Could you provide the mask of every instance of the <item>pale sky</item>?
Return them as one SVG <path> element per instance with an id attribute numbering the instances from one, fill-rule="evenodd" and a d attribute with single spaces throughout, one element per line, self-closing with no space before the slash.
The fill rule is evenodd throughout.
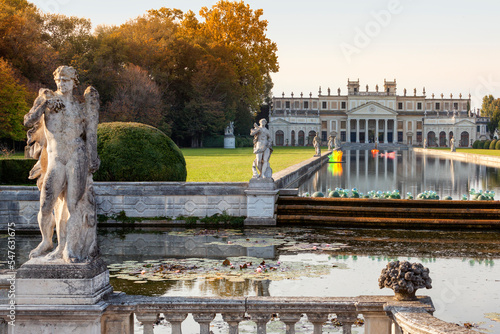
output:
<path id="1" fill-rule="evenodd" d="M 480 107 L 483 95 L 490 94 L 500 98 L 500 27 L 497 17 L 500 12 L 500 1 L 492 0 L 471 1 L 467 0 L 358 0 L 354 1 L 338 0 L 322 1 L 316 0 L 300 1 L 246 0 L 252 9 L 262 8 L 264 12 L 263 18 L 268 20 L 268 37 L 278 45 L 279 72 L 272 75 L 274 85 L 273 94 L 280 97 L 283 91 L 287 97 L 293 91 L 296 97 L 302 92 L 307 95 L 311 92 L 317 97 L 319 85 L 325 93 L 329 86 L 334 94 L 340 86 L 342 95 L 346 93 L 347 79 L 359 79 L 363 92 L 367 83 L 372 91 L 377 83 L 382 88 L 384 79 L 397 81 L 397 93 L 402 95 L 405 87 L 411 95 L 415 87 L 420 94 L 424 86 L 428 97 L 432 94 L 457 97 L 460 92 L 464 96 L 472 95 L 472 107 Z M 190 9 L 197 13 L 202 6 L 210 7 L 218 1 L 184 0 L 161 1 L 157 0 L 103 0 L 36 0 L 31 2 L 44 11 L 89 18 L 95 27 L 100 24 L 118 25 L 145 13 L 148 9 L 164 7 L 179 8 L 185 12 Z"/>

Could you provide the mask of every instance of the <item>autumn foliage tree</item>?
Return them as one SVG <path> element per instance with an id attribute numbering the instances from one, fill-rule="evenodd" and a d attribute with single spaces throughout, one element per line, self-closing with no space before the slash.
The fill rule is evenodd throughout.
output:
<path id="1" fill-rule="evenodd" d="M 213 6 L 201 8 L 198 15 L 193 11 L 184 12 L 174 8 L 151 9 L 144 14 L 119 26 L 99 26 L 92 31 L 89 19 L 44 13 L 25 0 L 0 0 L 0 55 L 23 77 L 26 88 L 33 96 L 40 87 L 55 88 L 51 73 L 58 65 L 67 64 L 76 68 L 80 76 L 80 90 L 91 83 L 100 93 L 102 121 L 134 121 L 156 126 L 169 133 L 180 146 L 202 146 L 204 138 L 222 134 L 229 121 L 235 121 L 235 134 L 248 135 L 255 115 L 269 95 L 272 85 L 270 74 L 278 70 L 277 47 L 266 35 L 267 21 L 262 19 L 263 10 L 254 10 L 242 1 L 234 2 L 222 0 Z"/>
<path id="2" fill-rule="evenodd" d="M 500 125 L 500 98 L 495 99 L 492 95 L 488 95 L 483 97 L 483 101 L 481 111 L 481 116 L 485 116 L 491 118 L 487 126 L 489 131 L 492 136 L 499 127 Z"/>

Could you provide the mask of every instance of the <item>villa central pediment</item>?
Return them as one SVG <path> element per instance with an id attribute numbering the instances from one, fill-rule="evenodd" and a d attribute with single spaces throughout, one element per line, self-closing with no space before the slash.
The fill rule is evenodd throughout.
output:
<path id="1" fill-rule="evenodd" d="M 369 102 L 349 111 L 347 114 L 350 116 L 361 116 L 365 117 L 382 116 L 397 116 L 398 114 L 397 112 L 391 109 L 376 102 Z"/>

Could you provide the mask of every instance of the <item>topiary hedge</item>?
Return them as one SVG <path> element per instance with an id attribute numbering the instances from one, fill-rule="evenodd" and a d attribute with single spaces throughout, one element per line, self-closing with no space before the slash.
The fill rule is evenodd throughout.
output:
<path id="1" fill-rule="evenodd" d="M 481 144 L 481 141 L 479 140 L 475 140 L 477 141 L 474 141 L 472 148 L 474 149 L 478 149 L 480 144 Z"/>
<path id="2" fill-rule="evenodd" d="M 496 151 L 497 150 L 500 150 L 500 140 L 498 140 L 495 146 Z"/>
<path id="3" fill-rule="evenodd" d="M 94 175 L 94 180 L 99 181 L 186 181 L 187 172 L 185 160 L 182 153 L 174 142 L 160 130 L 148 125 L 137 123 L 112 122 L 98 124 L 98 142 L 97 147 L 101 162 L 100 168 Z"/>
<path id="4" fill-rule="evenodd" d="M 491 141 L 492 140 L 486 140 L 483 145 L 483 149 L 489 149 L 489 148 Z"/>
<path id="5" fill-rule="evenodd" d="M 491 141 L 489 148 L 490 150 L 494 150 L 496 146 L 497 140 L 495 139 Z"/>

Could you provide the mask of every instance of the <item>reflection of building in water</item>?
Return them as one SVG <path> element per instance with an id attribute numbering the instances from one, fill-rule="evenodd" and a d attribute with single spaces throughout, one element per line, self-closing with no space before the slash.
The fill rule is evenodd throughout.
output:
<path id="1" fill-rule="evenodd" d="M 425 137 L 429 146 L 449 146 L 451 137 L 455 138 L 457 147 L 469 147 L 475 139 L 489 139 L 486 125 L 489 120 L 470 111 L 470 97 L 456 96 L 445 97 L 444 94 L 427 96 L 425 90 L 418 94 L 415 88 L 412 94 L 407 94 L 405 88 L 403 95 L 396 95 L 396 81 L 384 81 L 383 90 L 379 91 L 378 84 L 375 90 L 370 90 L 366 85 L 366 91 L 361 91 L 359 80 L 353 81 L 348 80 L 347 95 L 341 95 L 340 87 L 334 95 L 329 88 L 326 94 L 319 89 L 318 96 L 313 98 L 313 94 L 296 96 L 292 92 L 290 96 L 273 97 L 273 106 L 269 119 L 269 127 L 276 146 L 300 146 L 311 145 L 316 133 L 320 134 L 322 145 L 326 145 L 329 136 L 340 139 L 341 142 L 356 143 L 396 143 L 421 146 Z"/>
<path id="2" fill-rule="evenodd" d="M 460 199 L 463 194 L 468 194 L 471 188 L 497 191 L 500 184 L 500 177 L 497 182 L 496 169 L 484 166 L 419 154 L 409 151 L 398 152 L 393 159 L 391 155 L 385 156 L 377 155 L 373 156 L 369 150 L 347 150 L 344 155 L 343 173 L 337 174 L 332 172 L 331 163 L 317 172 L 311 179 L 300 186 L 299 193 L 320 191 L 324 192 L 337 187 L 348 189 L 356 188 L 361 192 L 365 193 L 372 190 L 377 191 L 386 191 L 399 190 L 403 199 L 408 191 L 415 195 L 427 190 L 435 190 L 441 198 L 449 195 L 456 199 Z M 387 152 L 381 151 L 383 155 Z"/>

